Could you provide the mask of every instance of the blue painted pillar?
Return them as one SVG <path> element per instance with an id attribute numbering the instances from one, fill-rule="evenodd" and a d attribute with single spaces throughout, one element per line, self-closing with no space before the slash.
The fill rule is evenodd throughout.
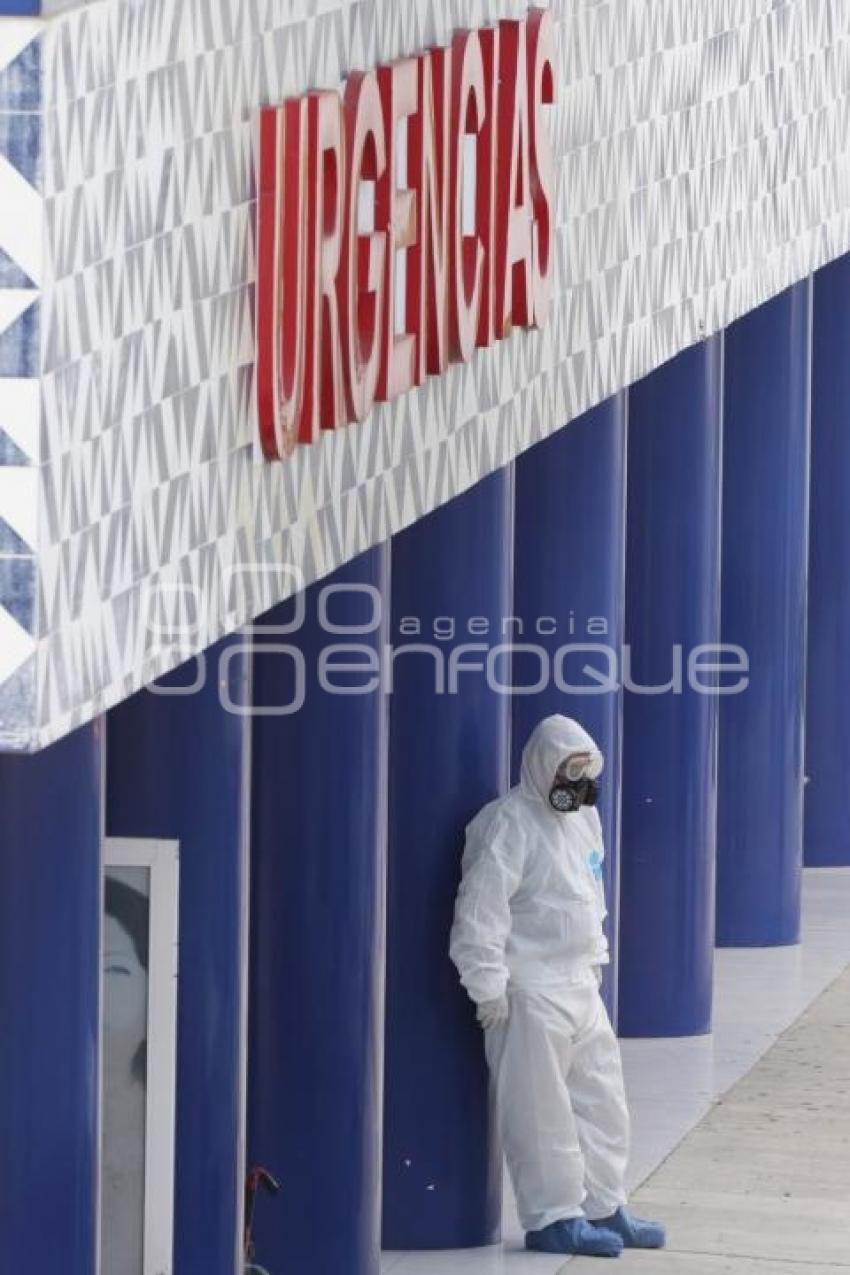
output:
<path id="1" fill-rule="evenodd" d="M 97 1246 L 99 1087 L 99 1027 L 102 801 L 102 726 L 98 723 L 83 728 L 35 756 L 0 756 L 0 1021 L 3 1025 L 0 1064 L 0 1263 L 3 1272 L 27 1271 L 35 1275 L 94 1275 Z"/>
<path id="2" fill-rule="evenodd" d="M 249 1073 L 249 1157 L 281 1178 L 284 1190 L 276 1200 L 260 1200 L 257 1210 L 257 1260 L 271 1271 L 309 1272 L 313 1275 L 377 1275 L 380 1257 L 380 1187 L 386 847 L 386 698 L 378 679 L 378 661 L 386 640 L 389 549 L 383 546 L 367 552 L 291 604 L 273 609 L 259 622 L 256 652 L 252 833 L 252 942 Z"/>
<path id="3" fill-rule="evenodd" d="M 850 649 L 850 395 L 850 253 L 820 270 L 814 277 L 811 545 L 809 593 L 809 622 L 805 813 L 804 838 L 806 863 L 811 866 L 850 866 L 850 822 L 847 811 L 847 784 L 850 773 L 850 689 L 847 678 L 847 662 Z"/>
<path id="4" fill-rule="evenodd" d="M 501 1192 L 499 1155 L 492 1131 L 482 1034 L 447 952 L 467 821 L 507 786 L 509 774 L 509 698 L 489 689 L 483 666 L 490 648 L 500 644 L 502 620 L 511 613 L 512 469 L 491 476 L 394 538 L 392 634 L 396 649 L 391 717 L 390 780 L 390 843 L 384 1190 L 384 1245 L 388 1248 L 432 1249 L 473 1247 L 495 1242 L 499 1236 Z M 453 678 L 450 664 L 467 669 Z"/>
<path id="5" fill-rule="evenodd" d="M 676 1036 L 710 1031 L 714 940 L 718 699 L 694 689 L 688 670 L 694 649 L 720 640 L 720 523 L 723 357 L 722 338 L 714 338 L 684 352 L 633 387 L 630 393 L 626 629 L 631 658 L 624 661 L 625 690 L 621 875 L 619 1029 L 625 1036 Z M 636 689 L 668 685 L 671 689 L 649 695 Z M 706 675 L 694 681 L 711 691 Z"/>
<path id="6" fill-rule="evenodd" d="M 110 836 L 171 839 L 180 841 L 180 887 L 179 910 L 180 974 L 178 992 L 175 1252 L 175 1272 L 202 1270 L 205 1275 L 232 1275 L 241 1229 L 244 1097 L 242 1092 L 244 911 L 246 907 L 247 847 L 246 826 L 249 725 L 245 717 L 225 706 L 250 704 L 250 659 L 235 640 L 220 643 L 158 683 L 159 694 L 145 689 L 110 712 L 107 723 L 107 831 Z"/>
<path id="7" fill-rule="evenodd" d="M 806 663 L 811 362 L 811 282 L 806 280 L 733 323 L 725 335 L 725 359 L 722 611 L 723 642 L 746 651 L 749 668 L 747 688 L 720 699 L 717 889 L 717 943 L 722 946 L 765 946 L 797 943 L 800 937 L 803 846 L 803 759 Z"/>
<path id="8" fill-rule="evenodd" d="M 522 624 L 514 639 L 518 645 L 538 648 L 515 653 L 513 684 L 512 777 L 517 783 L 522 749 L 536 723 L 555 711 L 578 719 L 594 737 L 607 758 L 600 805 L 606 848 L 606 886 L 611 963 L 605 975 L 605 994 L 613 1017 L 616 1013 L 620 814 L 621 698 L 618 666 L 624 641 L 627 396 L 622 392 L 530 449 L 516 462 L 515 614 Z M 545 675 L 545 684 L 533 694 L 522 690 L 538 685 Z"/>

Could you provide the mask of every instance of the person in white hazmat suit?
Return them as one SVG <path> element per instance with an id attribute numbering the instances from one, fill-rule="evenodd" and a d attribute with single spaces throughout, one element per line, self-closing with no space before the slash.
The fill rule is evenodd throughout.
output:
<path id="1" fill-rule="evenodd" d="M 499 1126 L 529 1250 L 614 1257 L 626 1247 L 657 1248 L 665 1244 L 665 1228 L 627 1213 L 625 1183 L 630 1134 L 619 1047 L 600 993 L 601 967 L 610 960 L 603 925 L 606 914 L 602 869 L 604 851 L 600 818 L 595 808 L 603 758 L 593 739 L 573 720 L 557 714 L 540 721 L 524 750 L 520 783 L 505 796 L 487 805 L 467 827 L 462 880 L 457 898 L 450 952 L 484 1029 L 487 1060 L 493 1080 Z"/>

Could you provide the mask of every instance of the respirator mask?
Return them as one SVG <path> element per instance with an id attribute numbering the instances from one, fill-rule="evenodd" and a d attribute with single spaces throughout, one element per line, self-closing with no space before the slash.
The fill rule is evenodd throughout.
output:
<path id="1" fill-rule="evenodd" d="M 570 755 L 558 768 L 549 796 L 550 805 L 558 814 L 575 813 L 583 806 L 593 807 L 597 804 L 600 790 L 598 779 L 601 773 L 603 763 L 601 755 L 586 752 Z"/>

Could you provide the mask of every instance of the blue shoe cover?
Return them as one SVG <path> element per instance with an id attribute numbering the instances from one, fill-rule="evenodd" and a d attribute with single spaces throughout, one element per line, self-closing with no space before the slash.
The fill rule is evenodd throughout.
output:
<path id="1" fill-rule="evenodd" d="M 636 1218 L 622 1207 L 610 1216 L 593 1222 L 594 1226 L 601 1228 L 606 1232 L 614 1232 L 621 1238 L 625 1248 L 650 1249 L 664 1248 L 666 1244 L 666 1230 L 660 1223 Z"/>
<path id="2" fill-rule="evenodd" d="M 624 1247 L 624 1242 L 621 1236 L 612 1231 L 607 1230 L 600 1224 L 591 1225 L 585 1218 L 572 1218 L 558 1221 L 540 1230 L 527 1233 L 525 1243 L 528 1250 L 546 1253 L 606 1257 L 619 1257 Z"/>

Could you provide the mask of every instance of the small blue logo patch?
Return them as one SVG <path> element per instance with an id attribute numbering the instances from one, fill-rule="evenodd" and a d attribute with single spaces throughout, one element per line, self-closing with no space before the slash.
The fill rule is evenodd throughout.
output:
<path id="1" fill-rule="evenodd" d="M 601 880 L 603 876 L 603 866 L 604 858 L 602 853 L 597 848 L 589 855 L 588 862 L 595 880 Z"/>

